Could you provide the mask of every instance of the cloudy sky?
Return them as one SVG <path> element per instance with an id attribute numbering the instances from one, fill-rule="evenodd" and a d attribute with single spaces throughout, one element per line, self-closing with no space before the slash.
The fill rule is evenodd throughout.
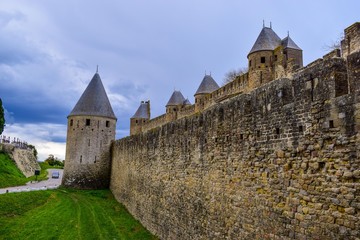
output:
<path id="1" fill-rule="evenodd" d="M 0 93 L 6 112 L 7 125 L 3 135 L 20 138 L 36 146 L 39 152 L 39 160 L 44 160 L 50 153 L 64 160 L 67 117 L 96 71 L 96 66 L 99 65 L 99 72 L 118 120 L 117 125 L 117 139 L 129 135 L 129 118 L 134 114 L 141 100 L 151 100 L 152 118 L 164 113 L 166 103 L 174 89 L 179 90 L 194 103 L 193 95 L 207 70 L 220 85 L 227 71 L 247 66 L 247 55 L 262 28 L 263 22 L 268 26 L 271 20 L 274 31 L 282 38 L 286 37 L 288 30 L 293 40 L 303 49 L 304 61 L 305 65 L 324 55 L 327 51 L 324 47 L 331 44 L 340 38 L 344 28 L 359 20 L 360 0 L 336 1 L 332 0 L 300 1 L 261 0 L 253 1 L 227 0 L 184 0 L 180 1 L 158 0 L 146 1 L 134 0 L 130 1 L 118 0 L 33 0 L 0 0 Z"/>

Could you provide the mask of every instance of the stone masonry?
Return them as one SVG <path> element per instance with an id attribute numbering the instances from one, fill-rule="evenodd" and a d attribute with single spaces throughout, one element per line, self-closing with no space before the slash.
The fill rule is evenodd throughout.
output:
<path id="1" fill-rule="evenodd" d="M 147 228 L 162 239 L 360 239 L 360 60 L 360 52 L 357 43 L 344 44 L 351 49 L 341 56 L 338 50 L 296 71 L 290 76 L 271 81 L 248 92 L 235 95 L 209 107 L 202 111 L 153 128 L 145 132 L 118 140 L 112 144 L 112 155 L 110 188 L 117 199 Z M 344 31 L 358 33 L 355 37 L 344 38 L 353 41 L 359 36 L 359 22 Z"/>

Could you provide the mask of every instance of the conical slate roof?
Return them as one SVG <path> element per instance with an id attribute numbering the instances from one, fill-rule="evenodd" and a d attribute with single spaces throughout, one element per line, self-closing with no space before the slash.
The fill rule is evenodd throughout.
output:
<path id="1" fill-rule="evenodd" d="M 148 119 L 150 118 L 150 114 L 148 110 L 149 110 L 149 103 L 147 102 L 141 102 L 141 103 L 135 114 L 131 117 L 134 118 L 141 118 Z"/>
<path id="2" fill-rule="evenodd" d="M 200 85 L 195 94 L 195 95 L 200 94 L 206 93 L 210 93 L 218 89 L 219 87 L 219 86 L 215 81 L 210 75 L 205 75 Z"/>
<path id="3" fill-rule="evenodd" d="M 116 119 L 115 115 L 112 108 L 106 93 L 100 77 L 98 73 L 95 74 L 74 108 L 68 116 L 81 116 L 86 115 L 107 117 L 111 118 Z"/>
<path id="4" fill-rule="evenodd" d="M 184 105 L 191 105 L 191 103 L 188 98 L 184 100 L 186 101 L 183 102 Z"/>
<path id="5" fill-rule="evenodd" d="M 266 27 L 263 27 L 262 31 L 260 33 L 249 54 L 259 51 L 268 50 L 273 50 L 280 45 L 281 45 L 281 40 L 277 34 L 270 28 Z"/>
<path id="6" fill-rule="evenodd" d="M 285 48 L 289 48 L 293 49 L 302 50 L 301 48 L 297 46 L 295 42 L 289 37 L 291 36 L 288 36 L 282 40 L 282 46 Z"/>
<path id="7" fill-rule="evenodd" d="M 180 105 L 180 104 L 182 105 L 184 103 L 185 99 L 181 92 L 175 90 L 169 100 L 166 106 Z"/>

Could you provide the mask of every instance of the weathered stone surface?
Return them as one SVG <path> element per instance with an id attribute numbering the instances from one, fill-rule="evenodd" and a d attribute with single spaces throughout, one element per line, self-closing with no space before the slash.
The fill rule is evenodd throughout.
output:
<path id="1" fill-rule="evenodd" d="M 110 161 L 111 163 L 110 148 L 111 143 L 115 138 L 115 134 L 116 120 L 110 118 L 94 116 L 71 116 L 68 120 L 66 155 L 64 171 L 64 175 L 62 181 L 63 186 L 81 189 L 99 189 L 108 188 L 110 180 Z M 89 125 L 85 124 L 88 119 Z"/>
<path id="2" fill-rule="evenodd" d="M 154 128 L 144 133 L 118 140 L 112 146 L 111 180 L 110 187 L 116 198 L 153 233 L 164 239 L 360 239 L 360 185 L 359 178 L 360 160 L 360 52 L 350 49 L 346 59 L 334 56 L 321 59 L 299 70 L 290 78 L 279 79 L 268 83 L 252 91 L 219 102 L 203 111 Z"/>

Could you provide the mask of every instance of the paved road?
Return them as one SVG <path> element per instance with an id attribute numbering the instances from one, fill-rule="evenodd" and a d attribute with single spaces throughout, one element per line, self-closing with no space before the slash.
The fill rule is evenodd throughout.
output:
<path id="1" fill-rule="evenodd" d="M 33 191 L 40 190 L 53 189 L 58 188 L 61 184 L 61 180 L 63 176 L 63 170 L 61 169 L 48 169 L 48 175 L 49 179 L 47 180 L 42 181 L 33 183 L 29 182 L 26 185 L 22 186 L 4 188 L 0 189 L 0 194 L 2 194 L 8 192 L 18 192 Z M 59 171 L 60 175 L 61 176 L 57 179 L 51 177 L 53 171 Z"/>

